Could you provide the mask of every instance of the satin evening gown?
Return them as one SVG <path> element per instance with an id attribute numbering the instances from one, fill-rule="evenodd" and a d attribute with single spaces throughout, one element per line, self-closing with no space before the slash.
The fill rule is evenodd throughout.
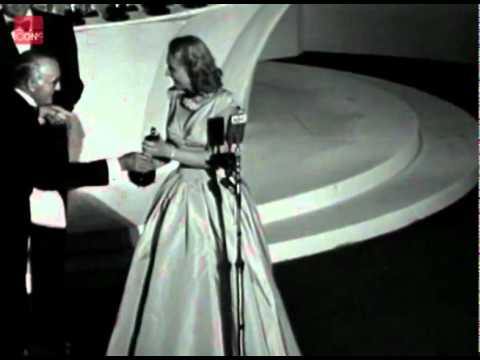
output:
<path id="1" fill-rule="evenodd" d="M 135 249 L 117 320 L 108 348 L 107 355 L 178 355 L 217 356 L 237 354 L 238 337 L 236 276 L 235 261 L 237 256 L 236 203 L 233 191 L 223 180 L 221 173 L 179 166 L 162 184 L 142 235 Z M 245 353 L 250 356 L 287 355 L 301 355 L 273 277 L 271 263 L 258 212 L 246 186 L 242 190 L 242 248 L 245 264 L 244 279 Z M 181 103 L 181 92 L 171 90 L 167 132 L 168 140 L 180 148 L 203 151 L 208 147 L 208 119 L 219 116 L 227 119 L 236 106 L 231 93 L 222 89 L 202 102 L 197 110 L 186 109 Z"/>

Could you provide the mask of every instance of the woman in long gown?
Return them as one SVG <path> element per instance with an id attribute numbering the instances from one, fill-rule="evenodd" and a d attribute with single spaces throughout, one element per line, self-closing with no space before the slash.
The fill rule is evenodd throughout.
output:
<path id="1" fill-rule="evenodd" d="M 169 158 L 180 162 L 180 167 L 170 175 L 162 185 L 134 254 L 115 327 L 109 344 L 108 355 L 238 355 L 239 343 L 239 326 L 237 312 L 237 291 L 235 262 L 237 258 L 236 207 L 235 195 L 222 174 L 209 164 L 213 150 L 209 144 L 208 118 L 223 117 L 226 122 L 237 107 L 231 93 L 222 87 L 221 74 L 207 46 L 194 35 L 175 39 L 169 45 L 168 74 L 174 82 L 174 87 L 169 91 L 170 105 L 167 129 L 167 141 L 144 142 L 144 151 L 157 158 Z M 300 355 L 299 350 L 273 277 L 271 263 L 258 213 L 246 187 L 242 186 L 241 226 L 242 230 L 242 254 L 245 262 L 244 275 L 244 339 L 244 355 Z"/>

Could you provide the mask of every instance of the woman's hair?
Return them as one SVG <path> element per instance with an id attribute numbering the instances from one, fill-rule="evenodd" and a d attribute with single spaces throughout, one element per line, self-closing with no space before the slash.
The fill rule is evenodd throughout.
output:
<path id="1" fill-rule="evenodd" d="M 169 56 L 175 57 L 185 68 L 191 82 L 192 90 L 194 94 L 204 94 L 216 92 L 223 86 L 222 81 L 222 70 L 216 66 L 215 60 L 207 46 L 202 40 L 194 36 L 176 37 L 170 42 L 168 52 Z"/>

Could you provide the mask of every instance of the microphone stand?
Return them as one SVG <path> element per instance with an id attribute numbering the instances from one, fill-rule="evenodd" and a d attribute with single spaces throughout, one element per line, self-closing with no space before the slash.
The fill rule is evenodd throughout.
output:
<path id="1" fill-rule="evenodd" d="M 237 256 L 235 264 L 236 272 L 237 306 L 238 335 L 237 344 L 238 356 L 246 356 L 245 351 L 245 314 L 244 303 L 245 299 L 244 288 L 244 275 L 245 263 L 242 254 L 242 241 L 241 218 L 242 201 L 241 192 L 242 179 L 241 174 L 241 148 L 240 144 L 236 144 L 235 153 L 235 165 L 233 171 L 233 173 L 235 184 L 236 212 L 236 223 L 237 245 Z"/>
<path id="2" fill-rule="evenodd" d="M 235 262 L 236 278 L 236 288 L 237 302 L 236 306 L 237 328 L 236 356 L 246 356 L 245 335 L 245 293 L 244 276 L 245 264 L 242 252 L 242 230 L 241 226 L 242 214 L 242 196 L 241 155 L 241 146 L 246 118 L 242 120 L 244 115 L 240 108 L 237 108 L 237 114 L 231 116 L 227 131 L 226 142 L 229 151 L 225 153 L 220 153 L 220 147 L 224 142 L 224 118 L 215 118 L 211 119 L 208 132 L 210 141 L 212 145 L 217 146 L 217 151 L 212 157 L 211 161 L 214 168 L 221 168 L 225 169 L 227 183 L 231 183 L 230 179 L 233 178 L 233 186 L 236 205 L 236 241 L 237 254 Z M 240 116 L 241 118 L 234 121 L 234 116 Z M 230 189 L 232 187 L 227 185 Z"/>

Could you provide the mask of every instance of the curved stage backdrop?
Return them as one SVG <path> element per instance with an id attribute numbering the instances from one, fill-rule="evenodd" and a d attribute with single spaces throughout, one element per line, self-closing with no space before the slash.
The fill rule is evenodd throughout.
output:
<path id="1" fill-rule="evenodd" d="M 207 42 L 225 73 L 225 83 L 250 112 L 244 156 L 245 175 L 259 208 L 273 260 L 277 262 L 302 257 L 371 238 L 401 228 L 444 208 L 456 201 L 475 185 L 478 176 L 477 135 L 476 123 L 468 114 L 441 100 L 407 87 L 354 74 L 272 62 L 257 64 L 260 59 L 295 55 L 303 45 L 311 46 L 314 39 L 309 34 L 298 32 L 298 14 L 305 15 L 306 8 L 279 4 L 220 4 L 172 15 L 133 20 L 125 23 L 88 25 L 77 29 L 81 74 L 87 87 L 77 109 L 86 134 L 84 141 L 75 151 L 83 161 L 115 156 L 140 149 L 141 140 L 152 125 L 164 132 L 167 105 L 166 90 L 171 84 L 165 73 L 166 46 L 177 35 L 196 34 Z M 69 222 L 69 251 L 116 250 L 134 246 L 160 182 L 177 165 L 173 163 L 157 171 L 157 182 L 148 188 L 139 188 L 129 182 L 127 177 L 120 183 L 101 188 L 86 188 L 70 193 Z M 314 9 L 329 5 L 330 12 L 335 10 L 332 4 L 303 4 Z"/>

